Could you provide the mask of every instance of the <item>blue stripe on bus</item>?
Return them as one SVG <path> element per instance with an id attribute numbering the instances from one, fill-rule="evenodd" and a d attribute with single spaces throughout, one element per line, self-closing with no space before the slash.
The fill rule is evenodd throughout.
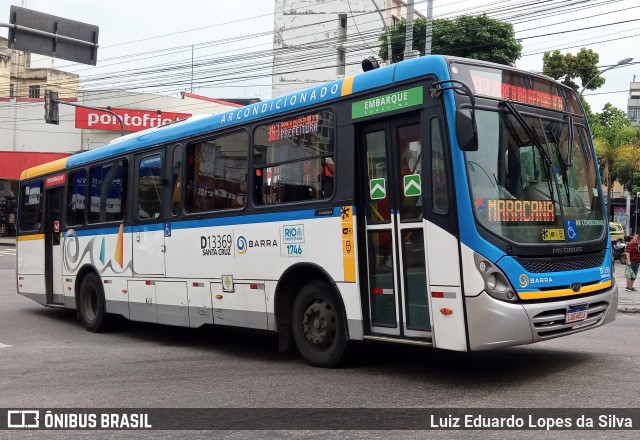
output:
<path id="1" fill-rule="evenodd" d="M 289 221 L 297 221 L 318 218 L 337 217 L 341 217 L 341 207 L 334 207 L 331 215 L 323 216 L 316 216 L 316 209 L 301 210 L 289 212 L 283 212 L 245 215 L 241 214 L 234 216 L 172 221 L 170 222 L 172 230 L 181 229 L 191 229 L 201 227 L 226 226 L 233 225 L 252 224 L 276 222 Z M 120 226 L 112 227 L 78 230 L 73 229 L 78 236 L 92 236 L 117 234 Z M 163 230 L 165 223 L 159 223 L 141 224 L 130 226 L 125 226 L 124 233 L 158 231 Z M 352 212 L 355 216 L 355 207 L 352 207 Z"/>
<path id="2" fill-rule="evenodd" d="M 148 224 L 139 224 L 131 226 L 132 232 L 140 232 L 159 231 L 164 229 L 164 223 L 152 223 Z"/>
<path id="3" fill-rule="evenodd" d="M 448 68 L 445 59 L 441 57 L 434 56 L 430 57 L 425 57 L 415 58 L 396 64 L 394 79 L 395 82 L 405 81 L 422 75 L 435 75 L 440 80 L 450 79 Z"/>
<path id="4" fill-rule="evenodd" d="M 91 236 L 104 235 L 119 234 L 119 225 L 114 227 L 107 227 L 77 230 L 73 228 L 65 232 L 65 237 L 69 231 L 74 231 L 77 236 Z M 125 226 L 123 232 L 128 233 L 132 232 L 132 226 Z"/>
<path id="5" fill-rule="evenodd" d="M 391 84 L 394 82 L 394 73 L 396 68 L 396 64 L 392 64 L 392 65 L 370 71 L 365 74 L 360 74 L 355 76 L 353 81 L 352 92 L 355 93 Z"/>
<path id="6" fill-rule="evenodd" d="M 335 207 L 331 216 L 315 216 L 315 209 L 286 212 L 269 213 L 232 216 L 227 217 L 199 219 L 172 222 L 172 229 L 184 229 L 201 227 L 224 226 L 247 224 L 251 224 L 266 223 L 284 221 L 295 221 L 326 217 L 339 217 L 341 214 L 341 207 Z"/>

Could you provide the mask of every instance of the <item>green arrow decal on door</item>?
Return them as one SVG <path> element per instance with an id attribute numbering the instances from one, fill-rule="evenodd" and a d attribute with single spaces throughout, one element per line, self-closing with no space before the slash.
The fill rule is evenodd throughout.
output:
<path id="1" fill-rule="evenodd" d="M 386 197 L 386 184 L 384 178 L 370 179 L 370 197 L 372 200 L 383 199 Z"/>
<path id="2" fill-rule="evenodd" d="M 421 178 L 419 174 L 415 174 L 411 175 L 404 175 L 404 195 L 407 197 L 416 197 L 421 195 Z"/>

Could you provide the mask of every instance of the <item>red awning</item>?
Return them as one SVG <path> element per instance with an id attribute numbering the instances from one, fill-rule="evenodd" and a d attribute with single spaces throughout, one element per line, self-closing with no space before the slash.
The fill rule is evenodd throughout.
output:
<path id="1" fill-rule="evenodd" d="M 0 151 L 0 179 L 13 180 L 19 180 L 21 174 L 23 170 L 69 156 L 69 154 L 63 153 L 28 152 L 14 152 Z"/>

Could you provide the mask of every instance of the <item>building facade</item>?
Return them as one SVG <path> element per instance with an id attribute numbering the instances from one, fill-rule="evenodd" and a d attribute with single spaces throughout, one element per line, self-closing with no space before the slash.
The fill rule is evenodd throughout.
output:
<path id="1" fill-rule="evenodd" d="M 630 87 L 627 108 L 627 114 L 633 126 L 640 126 L 640 82 L 635 82 L 635 74 L 634 76 L 634 81 L 630 83 Z"/>
<path id="2" fill-rule="evenodd" d="M 361 61 L 373 55 L 380 62 L 378 54 L 379 37 L 384 31 L 384 25 L 392 26 L 406 16 L 406 3 L 401 0 L 336 0 L 332 1 L 312 0 L 275 0 L 274 26 L 272 96 L 279 96 L 339 78 L 362 72 Z M 422 16 L 414 10 L 414 18 Z"/>

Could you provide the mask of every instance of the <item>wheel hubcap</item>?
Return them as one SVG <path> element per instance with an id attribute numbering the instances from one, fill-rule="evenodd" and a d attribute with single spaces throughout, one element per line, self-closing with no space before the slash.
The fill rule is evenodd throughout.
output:
<path id="1" fill-rule="evenodd" d="M 335 338 L 336 328 L 336 315 L 334 310 L 330 304 L 321 299 L 316 299 L 309 304 L 304 313 L 303 318 L 303 332 L 308 341 L 319 348 L 329 348 L 332 344 Z"/>

